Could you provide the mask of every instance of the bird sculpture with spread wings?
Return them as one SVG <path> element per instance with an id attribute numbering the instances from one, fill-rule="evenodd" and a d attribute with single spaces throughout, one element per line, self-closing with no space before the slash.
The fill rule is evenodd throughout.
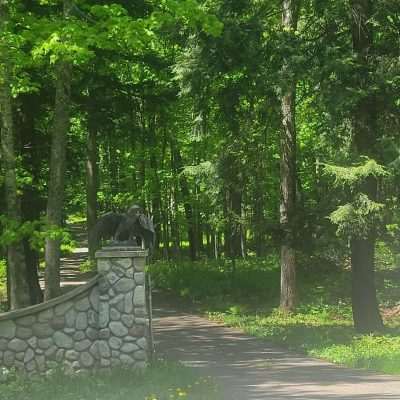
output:
<path id="1" fill-rule="evenodd" d="M 155 230 L 152 218 L 146 215 L 138 205 L 133 205 L 124 213 L 109 212 L 100 217 L 90 233 L 97 248 L 100 246 L 101 241 L 106 240 L 111 240 L 110 246 L 120 246 L 137 245 L 140 240 L 142 247 L 152 252 L 154 248 L 155 238 Z"/>

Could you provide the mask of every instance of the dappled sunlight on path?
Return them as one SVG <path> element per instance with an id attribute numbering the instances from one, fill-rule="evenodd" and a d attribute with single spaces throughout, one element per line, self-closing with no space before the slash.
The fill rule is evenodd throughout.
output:
<path id="1" fill-rule="evenodd" d="M 87 260 L 87 249 L 78 248 L 74 250 L 74 252 L 66 257 L 61 259 L 60 274 L 61 285 L 62 293 L 65 293 L 72 289 L 82 285 L 86 283 L 90 278 L 94 276 L 95 272 L 83 273 L 80 270 L 80 265 Z M 40 285 L 43 290 L 44 288 L 44 273 L 42 273 L 40 277 Z"/>
<path id="2" fill-rule="evenodd" d="M 254 400 L 259 399 L 280 400 L 293 399 L 312 400 L 317 399 L 340 400 L 400 400 L 400 378 L 340 367 L 318 360 L 305 357 L 271 345 L 267 342 L 245 335 L 240 330 L 225 327 L 217 323 L 186 312 L 172 311 L 170 307 L 158 300 L 156 295 L 156 306 L 154 312 L 155 345 L 158 357 L 179 361 L 188 366 L 199 368 L 203 374 L 216 377 L 219 383 L 224 389 L 224 400 Z"/>

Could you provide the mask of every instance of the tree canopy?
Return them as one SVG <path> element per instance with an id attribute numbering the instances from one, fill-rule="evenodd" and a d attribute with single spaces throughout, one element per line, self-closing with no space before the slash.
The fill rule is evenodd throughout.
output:
<path id="1" fill-rule="evenodd" d="M 157 232 L 156 257 L 168 259 L 224 258 L 234 265 L 236 259 L 281 252 L 282 284 L 281 307 L 291 312 L 297 304 L 296 279 L 302 272 L 298 257 L 318 257 L 323 260 L 335 253 L 335 263 L 343 268 L 349 258 L 354 272 L 353 304 L 354 320 L 360 331 L 372 331 L 381 327 L 374 285 L 374 249 L 377 241 L 384 241 L 393 252 L 398 252 L 400 227 L 399 200 L 400 65 L 399 60 L 400 19 L 397 0 L 285 0 L 281 1 L 237 0 L 98 0 L 0 0 L 0 102 L 2 139 L 0 220 L 3 257 L 9 260 L 9 296 L 22 299 L 9 303 L 14 308 L 42 300 L 36 274 L 42 261 L 46 260 L 47 285 L 55 291 L 46 292 L 47 299 L 57 295 L 57 271 L 61 245 L 67 240 L 66 223 L 83 216 L 90 230 L 99 215 L 109 210 L 122 211 L 135 202 L 153 216 Z M 15 279 L 29 285 L 29 300 L 13 287 Z M 375 320 L 365 316 L 374 310 Z"/>

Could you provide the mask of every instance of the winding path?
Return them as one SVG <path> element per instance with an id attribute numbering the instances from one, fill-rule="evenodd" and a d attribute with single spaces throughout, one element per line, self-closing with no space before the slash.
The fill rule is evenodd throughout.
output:
<path id="1" fill-rule="evenodd" d="M 174 311 L 168 306 L 156 306 L 154 310 L 154 327 L 156 351 L 159 357 L 181 362 L 185 365 L 198 368 L 202 374 L 215 377 L 220 387 L 222 387 L 221 400 L 291 400 L 295 399 L 308 400 L 322 399 L 331 400 L 400 400 L 400 378 L 339 367 L 326 362 L 309 358 L 272 346 L 263 340 L 247 336 L 237 329 L 228 328 L 199 316 L 184 312 Z"/>

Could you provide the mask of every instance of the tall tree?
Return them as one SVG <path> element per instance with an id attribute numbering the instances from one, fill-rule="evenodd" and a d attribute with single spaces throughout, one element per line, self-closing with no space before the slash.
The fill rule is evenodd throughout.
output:
<path id="1" fill-rule="evenodd" d="M 9 18 L 8 8 L 9 2 L 6 0 L 0 0 L 0 31 L 2 35 L 0 38 L 0 103 L 1 125 L 1 144 L 2 156 L 5 173 L 4 180 L 7 216 L 11 224 L 19 225 L 21 221 L 21 207 L 17 192 L 16 163 L 16 158 L 14 146 L 15 134 L 13 119 L 11 87 L 10 76 L 10 59 L 8 49 L 7 38 Z M 27 268 L 23 244 L 20 240 L 16 240 L 9 244 L 7 249 L 9 301 L 11 309 L 16 309 L 30 305 L 29 287 L 27 281 Z"/>
<path id="2" fill-rule="evenodd" d="M 40 183 L 40 179 L 42 164 L 42 155 L 39 149 L 46 155 L 48 149 L 43 147 L 42 138 L 35 126 L 35 117 L 40 111 L 41 99 L 39 95 L 30 93 L 25 95 L 20 95 L 18 99 L 19 106 L 15 116 L 17 141 L 21 141 L 16 151 L 21 154 L 21 165 L 23 170 L 30 174 L 30 179 L 22 186 L 21 207 L 22 222 L 31 222 L 38 221 L 45 209 L 45 203 L 41 196 Z M 28 275 L 27 279 L 30 290 L 31 304 L 36 304 L 43 301 L 43 295 L 39 280 L 40 252 L 32 247 L 30 243 L 30 235 L 24 238 L 24 246 Z"/>
<path id="3" fill-rule="evenodd" d="M 373 53 L 372 15 L 373 11 L 373 2 L 369 0 L 352 0 L 351 5 L 353 49 L 358 63 L 357 74 L 355 82 L 357 91 L 361 94 L 355 103 L 352 114 L 353 142 L 355 152 L 359 155 L 368 156 L 372 158 L 376 158 L 377 140 L 377 107 L 375 95 L 371 91 L 369 78 Z M 353 237 L 350 244 L 351 250 L 352 282 L 352 304 L 354 324 L 357 331 L 364 332 L 371 332 L 382 329 L 383 325 L 378 306 L 374 277 L 374 266 L 376 233 L 373 229 L 366 237 Z M 375 201 L 377 197 L 377 179 L 371 175 L 366 181 L 362 190 L 370 200 Z"/>
<path id="4" fill-rule="evenodd" d="M 192 204 L 190 200 L 191 196 L 189 185 L 185 176 L 182 172 L 184 168 L 184 166 L 181 153 L 175 140 L 171 138 L 170 142 L 172 158 L 173 159 L 174 167 L 180 174 L 179 180 L 181 192 L 182 193 L 184 209 L 187 222 L 187 226 L 189 246 L 190 258 L 193 262 L 197 259 L 198 253 L 198 249 L 197 245 L 195 228 L 194 223 L 194 217 L 193 208 Z"/>
<path id="5" fill-rule="evenodd" d="M 94 255 L 96 244 L 92 234 L 90 234 L 97 220 L 97 214 L 98 204 L 97 200 L 98 180 L 98 155 L 97 144 L 98 128 L 96 106 L 94 96 L 90 90 L 88 99 L 87 122 L 87 148 L 86 171 L 86 193 L 87 223 L 88 239 L 89 259 L 94 261 L 95 253 Z"/>
<path id="6" fill-rule="evenodd" d="M 284 57 L 283 70 L 284 81 L 282 87 L 281 107 L 282 119 L 282 127 L 280 143 L 281 149 L 280 173 L 281 179 L 280 187 L 281 191 L 280 208 L 280 221 L 282 233 L 281 256 L 281 289 L 280 306 L 283 311 L 291 311 L 295 308 L 296 294 L 296 273 L 295 240 L 296 184 L 296 121 L 295 123 L 296 80 L 293 71 L 290 54 Z M 297 28 L 299 5 L 299 0 L 283 0 L 282 5 L 282 24 L 285 35 L 292 36 Z"/>
<path id="7" fill-rule="evenodd" d="M 62 60 L 58 60 L 55 66 L 55 104 L 54 117 L 52 129 L 52 141 L 50 165 L 50 175 L 48 189 L 47 218 L 47 224 L 51 230 L 61 228 L 62 224 L 62 216 L 64 201 L 64 178 L 66 167 L 66 140 L 70 125 L 70 95 L 72 74 L 71 67 L 68 61 Z M 60 294 L 60 239 L 58 235 L 51 235 L 46 239 L 45 250 L 45 261 L 46 265 L 45 276 L 45 298 L 46 300 L 56 297 Z M 72 4 L 70 0 L 64 0 L 63 5 L 64 18 L 68 18 L 71 10 Z"/>

